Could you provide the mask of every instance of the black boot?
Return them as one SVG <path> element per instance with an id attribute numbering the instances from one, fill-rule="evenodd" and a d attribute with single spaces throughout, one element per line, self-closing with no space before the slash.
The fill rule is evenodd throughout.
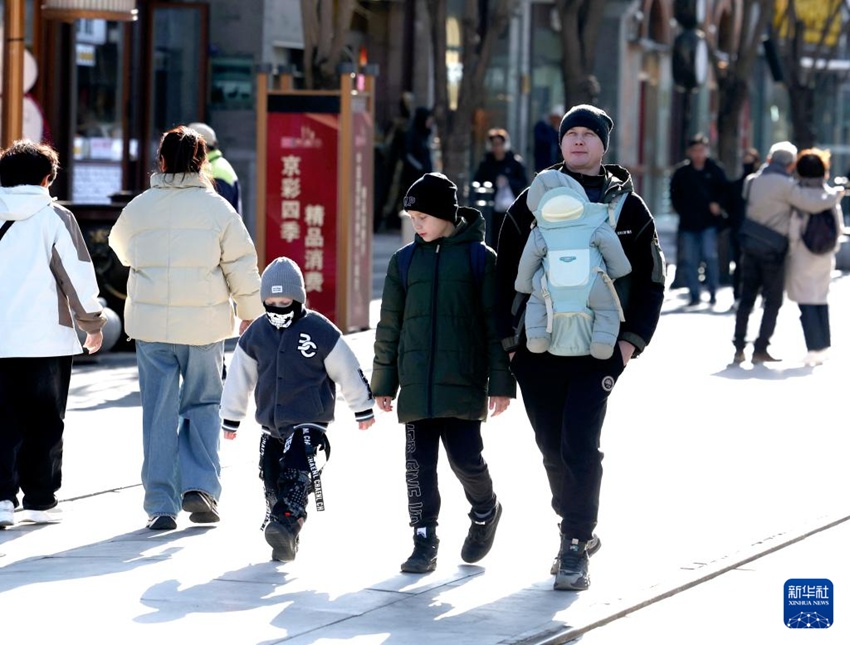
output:
<path id="1" fill-rule="evenodd" d="M 461 555 L 464 562 L 473 563 L 480 561 L 488 554 L 492 547 L 496 531 L 502 512 L 502 504 L 497 501 L 491 516 L 484 520 L 478 519 L 472 511 L 469 515 L 471 522 L 467 537 L 463 545 Z"/>
<path id="2" fill-rule="evenodd" d="M 437 537 L 435 527 L 427 527 L 423 536 L 417 531 L 414 532 L 414 548 L 411 555 L 401 566 L 401 571 L 411 573 L 426 573 L 432 571 L 436 568 L 439 540 Z"/>
<path id="3" fill-rule="evenodd" d="M 294 560 L 299 546 L 299 534 L 305 518 L 297 518 L 289 514 L 278 517 L 272 514 L 264 530 L 264 535 L 267 542 L 272 548 L 272 560 L 287 562 Z"/>

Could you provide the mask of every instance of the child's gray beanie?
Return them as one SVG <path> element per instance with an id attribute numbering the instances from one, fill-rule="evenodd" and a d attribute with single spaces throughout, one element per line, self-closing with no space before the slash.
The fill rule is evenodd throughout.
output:
<path id="1" fill-rule="evenodd" d="M 261 280 L 261 297 L 263 301 L 271 297 L 279 297 L 290 298 L 305 305 L 306 295 L 304 281 L 301 270 L 295 262 L 286 257 L 278 257 L 269 264 L 263 272 Z"/>

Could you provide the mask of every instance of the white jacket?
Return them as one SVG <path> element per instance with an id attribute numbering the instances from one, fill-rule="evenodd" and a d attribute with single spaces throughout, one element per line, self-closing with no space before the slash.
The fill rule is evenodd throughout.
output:
<path id="1" fill-rule="evenodd" d="M 227 202 L 196 174 L 158 174 L 151 176 L 151 188 L 128 203 L 110 232 L 109 243 L 121 262 L 130 268 L 125 309 L 125 329 L 129 337 L 143 341 L 195 345 L 205 345 L 233 336 L 235 320 L 231 297 L 236 306 L 236 316 L 246 321 L 265 314 L 260 297 L 260 280 L 255 247 L 240 217 Z"/>
<path id="2" fill-rule="evenodd" d="M 54 202 L 47 188 L 33 185 L 22 185 L 13 187 L 0 187 L 0 225 L 10 220 L 14 222 L 0 242 L 0 358 L 65 356 L 79 354 L 82 350 L 73 321 L 85 332 L 95 332 L 102 328 L 106 321 L 98 296 L 98 287 L 91 259 L 78 224 L 70 212 Z"/>

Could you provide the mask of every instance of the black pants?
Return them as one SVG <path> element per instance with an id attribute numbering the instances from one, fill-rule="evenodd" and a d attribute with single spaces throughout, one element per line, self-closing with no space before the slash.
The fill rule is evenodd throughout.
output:
<path id="1" fill-rule="evenodd" d="M 450 466 L 460 482 L 474 513 L 483 516 L 491 512 L 497 502 L 488 467 L 482 455 L 483 443 L 480 430 L 481 422 L 454 418 L 434 419 L 425 419 L 406 424 L 406 477 L 410 526 L 416 528 L 437 526 L 441 503 L 438 485 L 437 467 L 440 441 L 444 446 Z"/>
<path id="2" fill-rule="evenodd" d="M 603 361 L 590 356 L 562 357 L 546 353 L 534 354 L 521 347 L 514 356 L 511 366 L 519 384 L 528 417 L 534 431 L 537 444 L 541 452 L 552 495 L 552 508 L 562 518 L 561 531 L 566 535 L 585 541 L 591 538 L 597 523 L 602 474 L 603 453 L 600 449 L 600 436 L 607 409 L 608 398 L 624 367 L 620 351 L 616 347 L 612 358 Z"/>
<path id="3" fill-rule="evenodd" d="M 831 346 L 831 339 L 828 309 L 828 305 L 824 304 L 815 305 L 807 304 L 799 304 L 799 308 L 801 313 L 800 318 L 804 334 L 807 350 L 812 351 L 818 351 L 826 349 Z"/>
<path id="4" fill-rule="evenodd" d="M 260 459 L 259 463 L 260 477 L 263 481 L 266 504 L 266 515 L 263 528 L 272 516 L 278 518 L 289 515 L 299 518 L 306 518 L 309 493 L 314 492 L 302 434 L 297 430 L 287 441 L 263 433 L 260 440 Z"/>
<path id="5" fill-rule="evenodd" d="M 756 257 L 746 252 L 741 252 L 741 266 L 740 300 L 736 315 L 736 322 L 733 342 L 737 350 L 743 350 L 746 344 L 749 317 L 752 312 L 757 296 L 761 293 L 764 302 L 759 333 L 754 343 L 754 351 L 759 352 L 766 351 L 774 332 L 779 311 L 783 301 L 785 273 L 784 266 L 784 256 L 769 259 Z"/>
<path id="6" fill-rule="evenodd" d="M 47 510 L 57 505 L 55 494 L 61 486 L 62 469 L 64 417 L 69 390 L 72 356 L 53 357 L 0 358 L 0 500 L 7 500 L 18 506 L 17 494 L 20 489 L 23 493 L 22 507 L 34 510 Z"/>

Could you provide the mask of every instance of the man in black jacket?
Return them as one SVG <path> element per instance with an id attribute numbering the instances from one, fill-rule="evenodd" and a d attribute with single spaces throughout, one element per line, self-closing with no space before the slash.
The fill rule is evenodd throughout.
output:
<path id="1" fill-rule="evenodd" d="M 613 122 L 605 112 L 588 104 L 570 108 L 561 121 L 559 133 L 564 162 L 559 169 L 581 184 L 589 200 L 606 204 L 625 193 L 625 201 L 615 230 L 632 267 L 632 272 L 614 282 L 625 313 L 618 339 L 618 348 L 610 359 L 600 360 L 587 355 L 563 356 L 530 353 L 525 346 L 522 325 L 523 301 L 518 300 L 514 288 L 519 260 L 535 218 L 526 205 L 527 190 L 521 194 L 506 215 L 497 244 L 497 322 L 505 349 L 512 355 L 511 367 L 521 388 L 526 411 L 540 448 L 551 491 L 553 508 L 560 517 L 560 550 L 551 571 L 555 577 L 555 590 L 583 590 L 589 587 L 588 559 L 602 544 L 593 532 L 597 522 L 603 455 L 598 446 L 609 394 L 629 360 L 643 351 L 656 330 L 664 295 L 665 265 L 652 216 L 641 198 L 634 193 L 629 172 L 617 165 L 600 163 L 608 145 Z"/>
<path id="2" fill-rule="evenodd" d="M 698 271 L 701 262 L 705 263 L 707 288 L 709 292 L 710 304 L 715 304 L 720 272 L 718 249 L 718 238 L 719 228 L 724 221 L 722 216 L 726 207 L 728 188 L 728 180 L 722 168 L 708 156 L 708 140 L 703 134 L 697 134 L 688 141 L 685 161 L 677 165 L 670 182 L 670 196 L 673 207 L 679 216 L 679 239 L 680 253 L 677 258 L 677 274 L 681 270 L 690 295 L 689 306 L 700 304 L 700 284 Z"/>

